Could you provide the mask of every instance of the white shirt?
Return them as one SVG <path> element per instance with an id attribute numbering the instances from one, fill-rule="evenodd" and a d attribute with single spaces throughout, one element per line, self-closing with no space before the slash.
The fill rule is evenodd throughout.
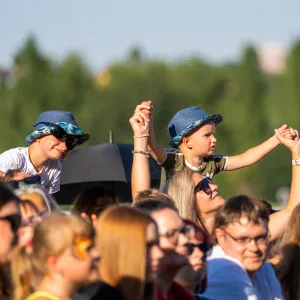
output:
<path id="1" fill-rule="evenodd" d="M 209 299 L 218 300 L 232 300 L 236 299 L 241 300 L 282 300 L 284 299 L 281 292 L 281 288 L 274 271 L 270 264 L 265 262 L 259 270 L 255 274 L 251 281 L 243 265 L 237 260 L 225 254 L 223 250 L 218 246 L 214 246 L 212 253 L 208 259 L 208 267 L 207 271 L 208 287 L 203 296 Z"/>
<path id="2" fill-rule="evenodd" d="M 37 172 L 34 167 L 29 158 L 29 154 L 28 147 L 18 147 L 6 151 L 0 155 L 0 171 L 6 174 L 10 170 L 18 170 L 22 172 L 26 173 L 30 175 L 40 175 L 41 179 L 41 184 L 46 190 L 50 194 L 60 191 L 60 174 L 62 169 L 60 161 L 53 160 L 49 160 L 40 172 Z"/>

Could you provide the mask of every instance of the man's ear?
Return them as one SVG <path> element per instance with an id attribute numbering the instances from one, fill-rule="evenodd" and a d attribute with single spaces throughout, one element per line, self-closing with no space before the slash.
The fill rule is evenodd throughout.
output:
<path id="1" fill-rule="evenodd" d="M 191 149 L 192 149 L 192 142 L 189 136 L 187 136 L 183 138 L 182 143 L 186 148 Z"/>
<path id="2" fill-rule="evenodd" d="M 221 248 L 224 245 L 225 241 L 225 235 L 224 230 L 223 230 L 220 228 L 216 228 L 215 231 L 215 235 L 217 242 L 220 246 Z"/>

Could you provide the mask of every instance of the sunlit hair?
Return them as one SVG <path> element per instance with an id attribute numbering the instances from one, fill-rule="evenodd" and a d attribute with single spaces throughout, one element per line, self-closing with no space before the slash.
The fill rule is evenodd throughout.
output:
<path id="1" fill-rule="evenodd" d="M 41 185 L 37 184 L 20 184 L 18 189 L 15 189 L 14 192 L 17 196 L 22 197 L 20 196 L 26 195 L 28 199 L 32 201 L 31 195 L 34 194 L 38 194 L 43 200 L 47 209 L 50 213 L 56 211 L 60 211 L 59 206 L 58 206 L 53 198 L 45 192 Z"/>
<path id="2" fill-rule="evenodd" d="M 262 222 L 265 222 L 267 226 L 269 219 L 269 215 L 263 204 L 262 204 L 260 200 L 250 197 L 246 195 L 240 195 L 229 198 L 221 208 L 217 211 L 216 215 L 215 224 L 215 228 L 221 228 L 226 227 L 230 224 L 235 222 L 239 222 L 241 218 L 247 218 L 251 223 L 258 224 Z"/>
<path id="3" fill-rule="evenodd" d="M 300 204 L 298 204 L 293 211 L 291 215 L 285 231 L 282 236 L 277 245 L 282 256 L 281 260 L 275 267 L 278 278 L 281 284 L 284 299 L 290 300 L 295 299 L 300 296 L 300 259 L 299 261 L 300 253 Z"/>
<path id="4" fill-rule="evenodd" d="M 118 289 L 126 300 L 133 300 L 154 299 L 154 285 L 146 282 L 147 252 L 146 230 L 148 225 L 152 223 L 156 225 L 152 218 L 147 214 L 138 209 L 123 205 L 107 208 L 100 217 L 97 223 L 97 232 L 96 245 L 101 257 L 101 261 L 99 269 L 101 279 L 106 283 Z"/>
<path id="5" fill-rule="evenodd" d="M 198 224 L 208 235 L 208 232 L 201 217 L 201 213 L 198 209 L 196 205 L 195 188 L 195 184 L 193 180 L 193 172 L 188 168 L 184 168 L 183 170 L 174 172 L 172 176 L 165 184 L 162 188 L 162 192 L 166 193 L 173 198 L 178 211 L 181 218 L 190 220 Z"/>
<path id="6" fill-rule="evenodd" d="M 58 256 L 63 253 L 66 249 L 72 245 L 76 236 L 86 236 L 92 238 L 94 237 L 94 231 L 92 225 L 84 220 L 76 216 L 56 213 L 53 213 L 35 226 L 32 240 L 32 244 L 30 249 L 26 246 L 20 246 L 15 252 L 12 261 L 12 272 L 15 289 L 14 292 L 14 300 L 20 300 L 25 299 L 32 291 L 32 286 L 49 273 L 47 262 L 47 258 L 50 256 Z"/>
<path id="7" fill-rule="evenodd" d="M 160 190 L 154 189 L 148 189 L 138 193 L 133 202 L 133 205 L 135 205 L 141 202 L 146 201 L 153 200 L 157 200 L 168 203 L 175 206 L 175 203 L 173 199 L 168 195 L 159 191 Z"/>

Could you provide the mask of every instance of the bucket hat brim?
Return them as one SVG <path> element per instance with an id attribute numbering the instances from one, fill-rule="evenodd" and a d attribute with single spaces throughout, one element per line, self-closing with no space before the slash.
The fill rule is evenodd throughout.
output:
<path id="1" fill-rule="evenodd" d="M 79 145 L 84 143 L 88 141 L 90 136 L 83 131 L 83 130 L 78 127 L 66 122 L 60 122 L 56 123 L 53 123 L 59 126 L 68 134 L 74 136 L 76 136 L 78 140 L 77 143 Z M 43 126 L 39 126 L 39 128 L 35 130 L 29 135 L 25 138 L 25 140 L 28 144 L 32 144 L 33 141 L 43 136 L 51 135 L 51 125 L 43 124 Z"/>

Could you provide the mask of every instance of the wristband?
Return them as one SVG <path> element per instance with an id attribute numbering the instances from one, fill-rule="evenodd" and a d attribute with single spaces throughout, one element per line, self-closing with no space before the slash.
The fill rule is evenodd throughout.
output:
<path id="1" fill-rule="evenodd" d="M 296 158 L 298 159 L 292 160 L 292 165 L 295 166 L 300 166 L 300 158 Z"/>
<path id="2" fill-rule="evenodd" d="M 135 150 L 133 150 L 132 153 L 135 154 L 142 154 L 149 158 L 150 157 L 149 153 L 150 155 L 149 151 Z"/>
<path id="3" fill-rule="evenodd" d="M 139 138 L 148 137 L 151 135 L 149 134 L 146 134 L 138 136 L 133 136 L 133 138 Z"/>

